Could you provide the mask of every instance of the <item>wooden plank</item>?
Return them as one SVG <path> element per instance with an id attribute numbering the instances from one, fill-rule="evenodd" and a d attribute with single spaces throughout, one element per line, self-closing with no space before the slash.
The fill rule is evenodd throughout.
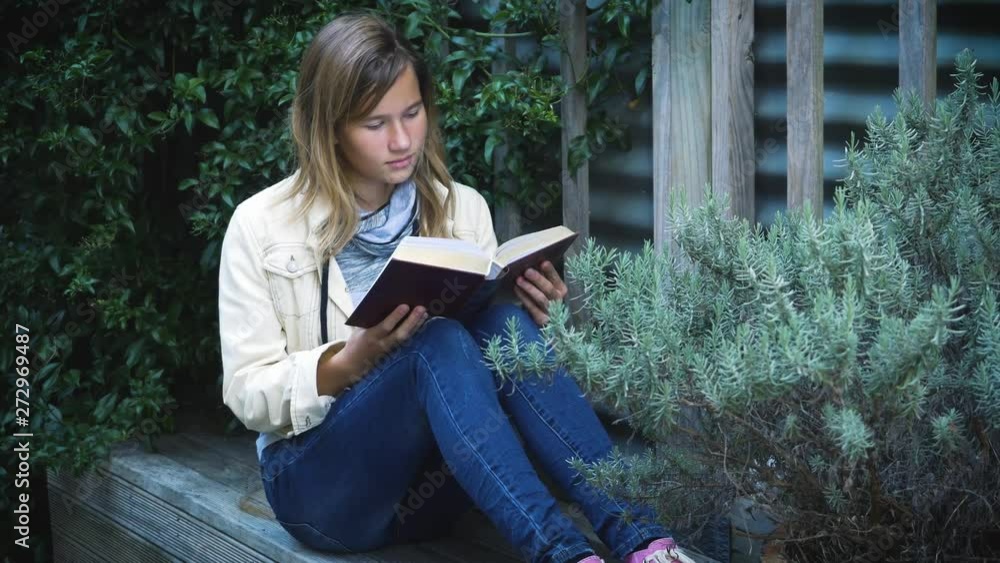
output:
<path id="1" fill-rule="evenodd" d="M 228 488 L 239 497 L 238 506 L 241 511 L 250 515 L 267 519 L 274 519 L 274 514 L 266 498 L 258 464 L 228 455 L 222 451 L 222 444 L 237 444 L 226 440 L 220 435 L 214 440 L 198 440 L 186 433 L 159 436 L 155 445 L 160 453 Z"/>
<path id="2" fill-rule="evenodd" d="M 755 170 L 753 74 L 753 59 L 752 46 L 754 34 L 753 0 L 711 0 L 712 116 L 712 183 L 714 193 L 728 193 L 730 205 L 726 216 L 746 218 L 752 222 L 755 218 Z"/>
<path id="3" fill-rule="evenodd" d="M 711 59 L 710 6 L 707 1 L 688 3 L 661 2 L 654 11 L 652 63 L 654 223 L 654 244 L 658 252 L 668 243 L 672 252 L 678 251 L 667 225 L 670 196 L 675 193 L 692 208 L 702 205 L 704 187 L 710 183 L 712 162 L 711 127 Z"/>
<path id="4" fill-rule="evenodd" d="M 670 2 L 661 2 L 653 8 L 652 19 L 651 81 L 652 97 L 653 204 L 654 212 L 654 249 L 660 253 L 664 247 L 670 248 L 672 254 L 678 250 L 670 231 L 669 218 L 670 191 L 675 186 L 681 189 L 671 168 L 670 155 L 670 145 L 672 125 L 670 89 L 671 80 L 670 33 L 671 27 L 670 14 L 678 10 L 671 10 Z"/>
<path id="5" fill-rule="evenodd" d="M 931 107 L 936 97 L 937 7 L 935 0 L 899 0 L 899 87 L 905 91 L 916 91 L 927 107 Z"/>
<path id="6" fill-rule="evenodd" d="M 311 550 L 290 536 L 276 521 L 266 518 L 249 516 L 239 508 L 240 494 L 177 462 L 164 455 L 123 448 L 114 453 L 110 471 L 119 479 L 130 484 L 141 493 L 154 497 L 162 503 L 172 506 L 185 518 L 199 520 L 209 528 L 222 530 L 235 543 L 259 552 L 264 560 L 310 563 L 320 561 L 387 563 L 396 562 L 432 563 L 435 559 L 407 546 L 397 546 L 362 554 L 338 555 Z"/>
<path id="7" fill-rule="evenodd" d="M 466 563 L 472 561 L 479 563 L 514 563 L 522 560 L 511 556 L 505 552 L 498 551 L 491 546 L 483 545 L 477 542 L 468 541 L 463 538 L 443 538 L 429 542 L 422 542 L 415 545 L 421 550 L 438 558 L 440 562 Z"/>
<path id="8" fill-rule="evenodd" d="M 50 488 L 50 510 L 52 529 L 60 531 L 52 548 L 57 552 L 68 551 L 63 555 L 54 554 L 58 561 L 141 561 L 150 563 L 180 561 L 180 559 L 126 527 L 118 524 L 105 514 L 95 511 L 85 503 L 72 498 L 73 489 L 66 490 L 57 486 Z M 86 546 L 93 546 L 93 551 Z"/>
<path id="9" fill-rule="evenodd" d="M 677 141 L 669 143 L 670 183 L 674 186 L 680 186 L 691 206 L 700 206 L 703 199 L 703 190 L 711 182 L 712 158 L 711 125 L 711 20 L 710 4 L 706 1 L 673 3 L 670 16 L 670 81 L 669 94 L 671 113 L 669 124 L 670 138 Z"/>
<path id="10" fill-rule="evenodd" d="M 821 221 L 823 217 L 823 124 L 824 102 L 823 65 L 823 6 L 821 0 L 803 0 L 787 3 L 787 135 L 788 157 L 787 184 L 787 209 L 803 209 L 808 203 L 815 218 Z"/>
<path id="11" fill-rule="evenodd" d="M 97 513 L 105 515 L 123 530 L 128 530 L 178 559 L 189 559 L 196 555 L 204 561 L 234 562 L 262 559 L 262 555 L 257 551 L 232 540 L 201 521 L 194 519 L 152 495 L 137 489 L 105 469 L 98 469 L 97 473 L 100 477 L 99 485 L 80 496 L 81 489 L 73 476 L 57 473 L 50 473 L 51 490 L 60 501 L 68 496 Z M 199 491 L 188 494 L 203 494 Z"/>
<path id="12" fill-rule="evenodd" d="M 207 432 L 196 431 L 181 433 L 185 438 L 199 444 L 203 447 L 216 451 L 231 461 L 259 469 L 259 462 L 256 451 L 256 435 L 248 432 L 231 435 L 215 434 Z"/>
<path id="13" fill-rule="evenodd" d="M 509 151 L 509 134 L 504 133 L 504 141 L 495 147 L 493 153 L 494 191 L 496 198 L 494 225 L 497 238 L 500 244 L 522 234 L 523 230 L 521 205 L 516 197 L 517 187 L 515 180 L 506 169 L 506 162 Z M 509 69 L 507 57 L 515 54 L 515 39 L 510 37 L 497 37 L 491 42 L 498 52 L 491 65 L 491 70 L 494 75 L 505 74 Z M 499 0 L 487 0 L 484 7 L 491 13 L 499 8 Z M 496 31 L 502 33 L 507 32 L 505 28 Z"/>
<path id="14" fill-rule="evenodd" d="M 52 531 L 52 544 L 54 561 L 61 562 L 84 563 L 104 563 L 108 561 L 107 557 L 102 557 L 93 552 L 86 546 L 81 544 L 61 530 L 53 522 Z"/>
<path id="15" fill-rule="evenodd" d="M 589 164 L 585 161 L 572 175 L 569 170 L 569 147 L 572 140 L 586 133 L 587 109 L 585 90 L 579 85 L 588 70 L 586 4 L 585 0 L 559 0 L 559 26 L 563 44 L 560 61 L 560 72 L 565 81 L 572 86 L 562 99 L 561 106 L 562 129 L 561 142 L 561 172 L 563 224 L 579 234 L 566 255 L 573 255 L 580 251 L 590 235 L 589 226 L 590 215 L 589 194 Z M 584 292 L 578 282 L 566 280 L 569 293 L 565 302 L 569 304 L 575 303 Z"/>

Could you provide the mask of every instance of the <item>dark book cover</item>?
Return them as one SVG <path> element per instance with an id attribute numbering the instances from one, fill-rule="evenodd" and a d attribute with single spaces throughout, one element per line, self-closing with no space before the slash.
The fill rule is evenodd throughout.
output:
<path id="1" fill-rule="evenodd" d="M 398 260 L 391 260 L 347 320 L 346 325 L 369 328 L 381 322 L 400 304 L 407 304 L 412 308 L 423 305 L 431 316 L 455 317 L 462 311 L 465 304 L 484 281 L 484 275 Z"/>

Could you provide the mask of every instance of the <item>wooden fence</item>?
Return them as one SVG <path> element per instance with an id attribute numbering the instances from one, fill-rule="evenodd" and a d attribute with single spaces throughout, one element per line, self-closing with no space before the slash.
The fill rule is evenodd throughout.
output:
<path id="1" fill-rule="evenodd" d="M 705 185 L 710 183 L 715 194 L 728 194 L 730 205 L 726 215 L 754 221 L 756 154 L 754 131 L 754 35 L 753 0 L 661 0 L 652 17 L 653 182 L 654 242 L 657 251 L 672 243 L 666 214 L 672 190 L 678 190 L 690 205 L 699 205 Z M 821 0 L 787 0 L 787 111 L 788 161 L 787 208 L 800 210 L 808 203 L 818 219 L 823 217 L 823 6 Z M 936 4 L 934 0 L 901 0 L 899 7 L 899 85 L 906 90 L 915 89 L 927 105 L 933 102 L 936 90 Z M 586 162 L 572 175 L 568 169 L 569 141 L 584 133 L 587 117 L 585 95 L 576 88 L 562 102 L 562 187 L 564 224 L 581 235 L 571 252 L 577 251 L 590 232 L 589 174 Z M 560 69 L 566 80 L 573 84 L 584 74 L 587 63 L 586 0 L 560 0 L 560 24 L 564 41 Z"/>

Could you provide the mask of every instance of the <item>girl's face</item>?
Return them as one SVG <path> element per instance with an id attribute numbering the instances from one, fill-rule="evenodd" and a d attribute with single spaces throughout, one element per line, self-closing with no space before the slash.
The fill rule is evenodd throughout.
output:
<path id="1" fill-rule="evenodd" d="M 408 66 L 399 76 L 375 108 L 365 117 L 346 124 L 340 136 L 340 145 L 348 164 L 355 191 L 365 193 L 380 193 L 383 188 L 387 189 L 408 179 L 414 171 L 415 165 L 423 149 L 427 130 L 427 120 L 416 74 L 412 66 Z"/>

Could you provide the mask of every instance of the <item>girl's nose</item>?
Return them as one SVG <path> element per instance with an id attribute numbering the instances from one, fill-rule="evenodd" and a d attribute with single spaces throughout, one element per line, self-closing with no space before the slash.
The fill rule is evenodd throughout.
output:
<path id="1" fill-rule="evenodd" d="M 411 142 L 411 138 L 409 133 L 404 125 L 398 122 L 391 130 L 389 148 L 393 151 L 404 151 L 409 149 Z"/>

